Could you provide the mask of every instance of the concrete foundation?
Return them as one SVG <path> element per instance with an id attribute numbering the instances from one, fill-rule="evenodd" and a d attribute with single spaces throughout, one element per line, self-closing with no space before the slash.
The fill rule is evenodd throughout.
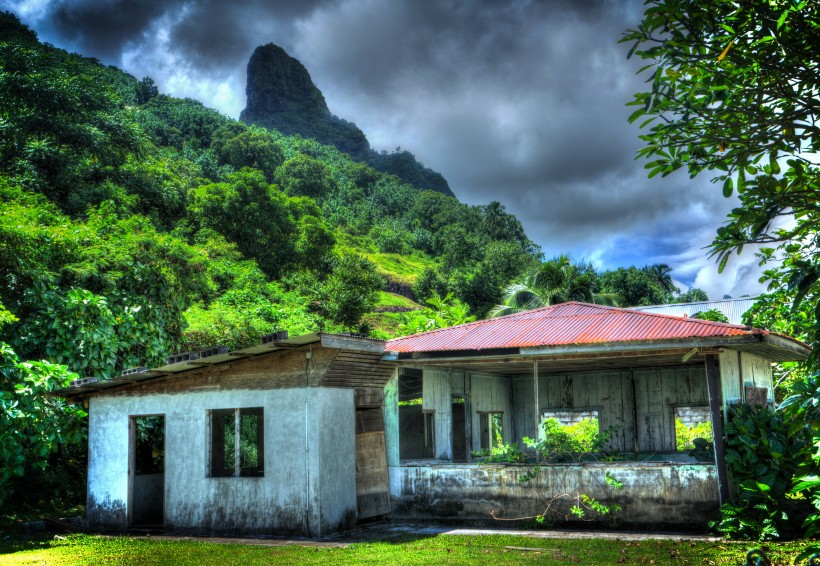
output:
<path id="1" fill-rule="evenodd" d="M 526 482 L 519 481 L 533 467 L 496 464 L 438 464 L 422 463 L 389 468 L 392 516 L 399 519 L 444 520 L 490 523 L 500 519 L 522 519 L 549 512 L 560 520 L 581 521 L 569 512 L 582 493 L 606 505 L 621 505 L 621 511 L 597 519 L 624 524 L 670 526 L 703 526 L 717 508 L 717 483 L 714 465 L 637 462 L 542 465 L 536 477 Z M 607 472 L 624 487 L 617 489 L 609 485 L 604 479 Z M 588 513 L 586 519 L 594 518 L 596 513 Z"/>

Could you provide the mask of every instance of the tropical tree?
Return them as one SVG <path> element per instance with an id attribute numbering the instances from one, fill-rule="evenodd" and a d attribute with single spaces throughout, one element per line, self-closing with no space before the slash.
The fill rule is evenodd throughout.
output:
<path id="1" fill-rule="evenodd" d="M 634 266 L 626 268 L 619 268 L 603 273 L 601 277 L 602 289 L 620 298 L 619 304 L 626 306 L 635 306 L 670 303 L 672 299 L 672 295 L 661 287 L 646 268 L 640 269 Z"/>
<path id="2" fill-rule="evenodd" d="M 598 293 L 599 285 L 596 274 L 590 265 L 577 265 L 572 263 L 568 255 L 560 255 L 539 265 L 536 269 L 528 274 L 522 282 L 514 283 L 506 288 L 502 304 L 495 307 L 490 313 L 491 318 L 570 301 L 578 301 L 616 306 L 618 297 L 611 293 Z"/>
<path id="3" fill-rule="evenodd" d="M 672 268 L 665 264 L 656 264 L 652 265 L 646 266 L 643 269 L 658 286 L 668 293 L 676 293 L 680 290 L 674 285 L 671 275 Z"/>
<path id="4" fill-rule="evenodd" d="M 816 308 L 820 294 L 820 252 L 817 227 L 820 221 L 820 164 L 816 158 L 820 149 L 820 75 L 818 69 L 820 2 L 803 0 L 770 0 L 763 2 L 648 0 L 642 23 L 625 33 L 623 41 L 633 44 L 630 53 L 648 62 L 642 71 L 650 73 L 648 91 L 636 93 L 629 122 L 638 122 L 645 131 L 639 156 L 648 160 L 649 177 L 668 175 L 684 167 L 693 178 L 703 173 L 722 186 L 726 198 L 736 193 L 740 204 L 729 213 L 726 224 L 719 228 L 710 249 L 722 271 L 731 255 L 749 244 L 759 244 L 761 263 L 772 265 L 763 275 L 774 292 L 762 314 L 782 313 L 791 319 L 809 315 L 811 330 L 802 321 L 794 325 L 816 342 L 820 313 Z M 723 532 L 763 538 L 777 536 L 784 503 L 816 504 L 820 499 L 820 461 L 800 451 L 793 454 L 770 440 L 777 427 L 762 421 L 756 430 L 735 431 L 746 446 L 760 448 L 766 467 L 796 463 L 797 475 L 803 476 L 788 495 L 781 489 L 774 499 L 772 485 L 757 475 L 741 483 L 741 506 L 723 506 Z M 812 374 L 789 383 L 794 394 L 784 402 L 792 434 L 816 432 L 807 446 L 816 445 L 818 380 Z M 809 538 L 820 532 L 820 509 L 802 523 Z M 793 304 L 792 309 L 781 309 L 784 298 Z M 732 441 L 732 430 L 727 426 L 727 438 Z"/>
<path id="5" fill-rule="evenodd" d="M 722 270 L 733 251 L 740 252 L 746 244 L 762 244 L 769 247 L 762 255 L 763 262 L 789 259 L 786 283 L 796 291 L 796 300 L 820 288 L 820 261 L 816 227 L 820 221 L 820 165 L 815 158 L 820 150 L 820 107 L 817 103 L 820 81 L 816 63 L 820 45 L 817 23 L 820 19 L 820 3 L 809 1 L 773 0 L 762 2 L 648 0 L 642 23 L 625 33 L 622 41 L 633 44 L 630 53 L 648 62 L 642 71 L 650 74 L 647 91 L 637 93 L 631 104 L 636 108 L 629 119 L 647 130 L 641 137 L 645 144 L 638 155 L 648 160 L 649 177 L 664 176 L 684 167 L 692 178 L 704 172 L 721 185 L 727 198 L 736 192 L 741 203 L 729 214 L 726 225 L 720 227 L 710 249 Z"/>
<path id="6" fill-rule="evenodd" d="M 680 303 L 701 302 L 710 300 L 707 293 L 701 289 L 697 288 L 691 288 L 683 293 L 677 296 L 674 301 L 676 303 Z"/>

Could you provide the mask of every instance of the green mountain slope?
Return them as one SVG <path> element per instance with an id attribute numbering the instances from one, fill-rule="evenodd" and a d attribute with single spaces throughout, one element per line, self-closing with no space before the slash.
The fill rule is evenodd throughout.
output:
<path id="1" fill-rule="evenodd" d="M 515 218 L 498 203 L 470 207 L 441 192 L 420 189 L 357 161 L 333 146 L 232 120 L 196 101 L 161 95 L 149 78 L 138 80 L 123 71 L 37 41 L 36 35 L 9 12 L 0 15 L 0 319 L 6 323 L 0 334 L 24 359 L 50 359 L 88 376 L 108 377 L 130 366 L 155 365 L 171 352 L 222 344 L 233 348 L 258 342 L 263 334 L 284 328 L 294 334 L 318 330 L 396 332 L 395 298 L 380 291 L 412 295 L 420 305 L 431 296 L 452 294 L 478 316 L 500 301 L 502 288 L 531 265 L 536 250 Z M 384 314 L 395 317 L 383 325 Z"/>

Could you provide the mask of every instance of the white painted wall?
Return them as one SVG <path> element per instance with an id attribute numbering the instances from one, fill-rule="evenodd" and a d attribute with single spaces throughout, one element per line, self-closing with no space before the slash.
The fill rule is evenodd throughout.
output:
<path id="1" fill-rule="evenodd" d="M 204 391 L 140 396 L 94 397 L 89 402 L 89 427 L 88 519 L 92 526 L 119 529 L 127 527 L 129 422 L 131 416 L 160 414 L 165 416 L 166 434 L 165 474 L 165 523 L 168 528 L 193 531 L 321 535 L 354 525 L 356 512 L 355 419 L 353 389 L 312 388 L 302 389 Z M 264 407 L 265 477 L 209 478 L 209 409 Z"/>

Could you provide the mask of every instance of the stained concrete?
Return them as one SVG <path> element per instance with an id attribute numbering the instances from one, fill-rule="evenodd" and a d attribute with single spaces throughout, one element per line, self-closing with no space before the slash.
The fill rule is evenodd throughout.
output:
<path id="1" fill-rule="evenodd" d="M 87 518 L 91 528 L 125 530 L 136 509 L 129 509 L 129 424 L 131 415 L 164 415 L 166 427 L 165 482 L 165 529 L 193 532 L 322 536 L 332 532 L 349 529 L 355 524 L 356 501 L 355 435 L 354 393 L 352 389 L 302 388 L 303 389 L 198 391 L 175 394 L 153 394 L 137 396 L 92 397 L 89 408 L 89 461 Z M 209 409 L 262 407 L 264 411 L 264 477 L 209 477 Z"/>
<path id="2" fill-rule="evenodd" d="M 569 506 L 576 504 L 578 495 L 585 494 L 607 505 L 620 505 L 622 510 L 614 515 L 621 524 L 684 525 L 704 525 L 717 508 L 716 497 L 717 488 L 714 465 L 686 465 L 650 462 L 628 462 L 543 465 L 535 479 L 525 482 L 520 481 L 523 475 L 532 471 L 533 467 L 496 464 L 433 464 L 421 463 L 389 468 L 393 519 L 464 521 L 491 523 L 497 519 L 520 520 L 544 513 L 548 506 L 564 520 L 576 520 L 569 512 Z M 604 478 L 607 472 L 624 485 L 619 490 L 607 485 Z"/>

